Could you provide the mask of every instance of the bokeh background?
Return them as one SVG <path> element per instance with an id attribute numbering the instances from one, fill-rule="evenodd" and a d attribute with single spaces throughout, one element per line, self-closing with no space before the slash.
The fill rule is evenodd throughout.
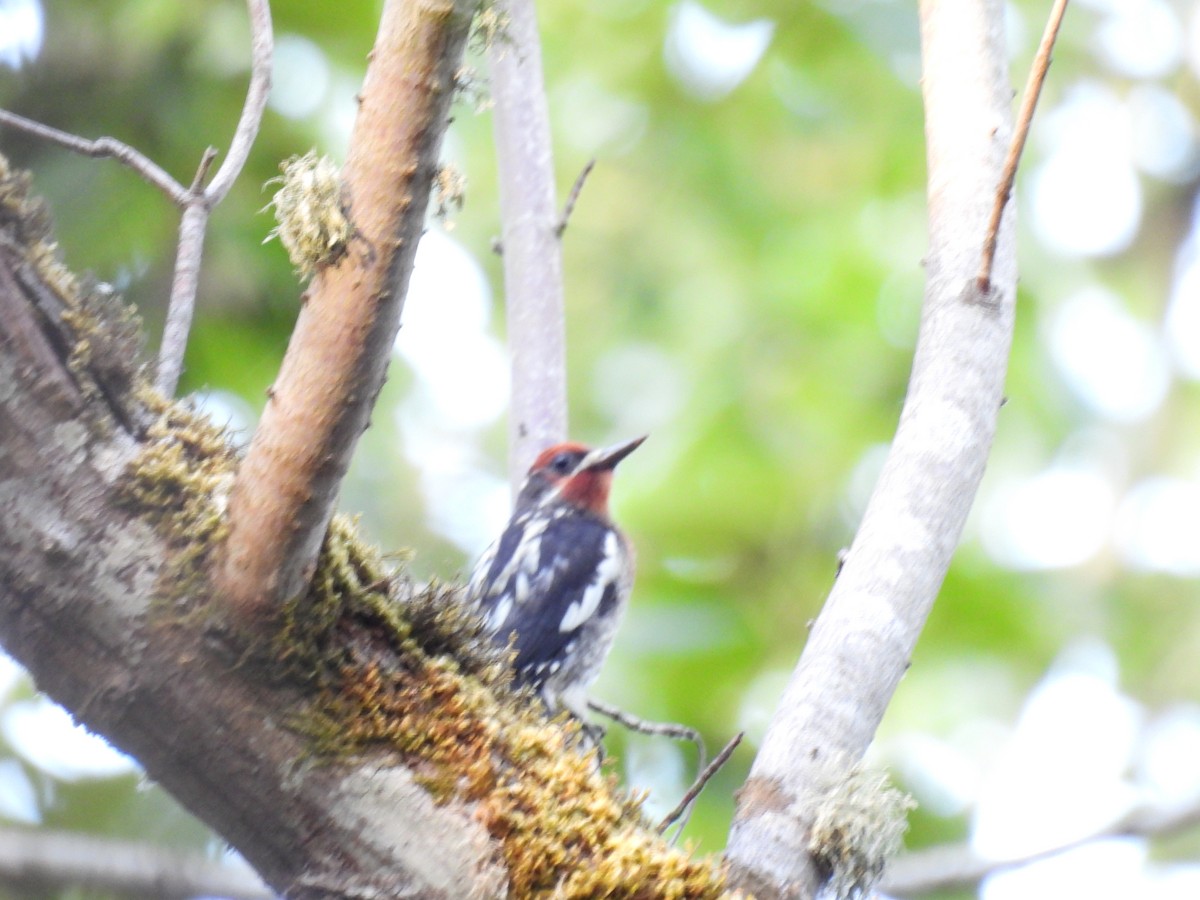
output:
<path id="1" fill-rule="evenodd" d="M 748 738 L 704 795 L 686 835 L 704 852 L 721 850 L 739 785 L 875 481 L 904 397 L 923 289 L 924 168 L 916 4 L 899 0 L 559 0 L 540 9 L 560 193 L 596 158 L 564 240 L 572 435 L 591 444 L 651 433 L 617 478 L 614 509 L 640 552 L 635 600 L 596 695 L 644 717 L 695 725 L 715 748 L 743 728 Z M 1069 11 L 1017 186 L 1022 276 L 1016 339 L 994 453 L 966 535 L 871 757 L 921 804 L 911 817 L 910 848 L 957 840 L 999 857 L 1088 837 L 1139 804 L 1185 806 L 1200 801 L 1200 241 L 1197 223 L 1200 9 L 1182 0 L 1078 0 Z M 443 155 L 466 179 L 465 205 L 430 218 L 387 384 L 340 501 L 384 549 L 409 551 L 418 577 L 460 578 L 509 513 L 504 471 L 507 374 L 495 167 L 484 61 L 472 52 L 477 88 L 458 103 Z M 137 147 L 187 183 L 206 145 L 225 146 L 238 117 L 247 77 L 247 27 L 240 2 L 0 0 L 0 106 L 83 136 L 113 135 Z M 212 220 L 183 389 L 243 438 L 251 431 L 286 344 L 300 289 L 263 209 L 280 160 L 313 147 L 342 159 L 379 3 L 278 1 L 276 83 L 262 133 L 244 174 Z M 140 775 L 135 764 L 80 731 L 11 662 L 0 660 L 0 821 L 129 837 L 221 855 L 222 843 Z M 86 160 L 3 129 L 0 151 L 28 169 L 51 205 L 68 264 L 113 284 L 142 311 L 153 350 L 169 287 L 177 214 L 162 197 L 116 163 Z M 1200 897 L 1200 832 L 1105 840 L 941 897 Z M 625 781 L 650 791 L 650 812 L 672 808 L 694 775 L 692 749 L 611 728 L 608 746 Z M 1021 86 L 1050 4 L 1023 0 L 1007 7 L 1014 89 Z"/>

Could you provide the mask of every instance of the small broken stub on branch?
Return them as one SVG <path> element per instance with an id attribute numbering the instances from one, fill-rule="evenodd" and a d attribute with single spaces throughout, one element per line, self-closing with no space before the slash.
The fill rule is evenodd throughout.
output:
<path id="1" fill-rule="evenodd" d="M 305 279 L 311 278 L 320 267 L 335 263 L 345 254 L 353 230 L 342 205 L 340 169 L 327 157 L 318 157 L 314 149 L 302 156 L 293 156 L 281 163 L 282 175 L 268 182 L 281 184 L 267 208 L 273 207 L 277 224 L 264 241 L 279 238 L 297 272 Z"/>
<path id="2" fill-rule="evenodd" d="M 960 302 L 969 305 L 979 306 L 991 311 L 997 311 L 1001 308 L 1002 295 L 991 280 L 979 277 L 969 279 L 965 285 L 959 297 Z"/>

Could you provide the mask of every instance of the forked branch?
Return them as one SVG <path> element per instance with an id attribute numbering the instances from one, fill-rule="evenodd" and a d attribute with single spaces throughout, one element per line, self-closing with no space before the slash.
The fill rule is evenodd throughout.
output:
<path id="1" fill-rule="evenodd" d="M 169 397 L 175 394 L 181 372 L 196 301 L 207 220 L 213 208 L 222 201 L 244 166 L 259 130 L 271 82 L 273 38 L 269 0 L 247 0 L 251 33 L 251 70 L 249 86 L 240 119 L 226 156 L 208 186 L 204 187 L 204 179 L 212 160 L 211 149 L 205 154 L 184 200 L 171 294 L 158 361 L 155 384 L 161 393 Z"/>
<path id="2" fill-rule="evenodd" d="M 258 132 L 271 83 L 273 40 L 269 0 L 247 0 L 251 31 L 251 69 L 250 82 L 242 113 L 226 159 L 207 188 L 204 183 L 217 151 L 207 148 L 189 187 L 185 187 L 154 162 L 124 142 L 108 137 L 88 140 L 0 109 L 0 123 L 91 158 L 110 158 L 120 162 L 165 195 L 182 213 L 171 292 L 154 385 L 165 397 L 173 396 L 178 384 L 195 305 L 206 225 L 210 212 L 225 197 L 245 163 Z"/>

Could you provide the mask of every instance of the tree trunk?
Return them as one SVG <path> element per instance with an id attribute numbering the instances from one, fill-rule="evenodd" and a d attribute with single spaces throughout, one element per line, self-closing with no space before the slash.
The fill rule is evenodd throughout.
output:
<path id="1" fill-rule="evenodd" d="M 243 664 L 235 648 L 204 615 L 208 586 L 199 569 L 218 531 L 204 523 L 221 503 L 232 458 L 216 430 L 161 402 L 156 413 L 139 398 L 151 395 L 135 368 L 136 325 L 111 297 L 82 289 L 53 259 L 44 219 L 5 165 L 0 188 L 0 492 L 5 513 L 0 533 L 0 633 L 6 649 L 34 674 L 38 687 L 140 762 L 148 774 L 237 847 L 271 885 L 293 897 L 359 896 L 368 888 L 393 896 L 495 896 L 505 884 L 484 831 L 460 804 L 437 805 L 404 766 L 385 767 L 367 755 L 347 765 L 317 765 L 310 739 L 290 725 L 307 715 L 312 702 L 300 682 L 264 679 L 261 667 Z"/>

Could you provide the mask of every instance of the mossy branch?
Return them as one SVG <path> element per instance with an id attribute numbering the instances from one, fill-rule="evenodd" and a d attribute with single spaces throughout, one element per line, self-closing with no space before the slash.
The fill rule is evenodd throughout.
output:
<path id="1" fill-rule="evenodd" d="M 225 434 L 186 406 L 166 402 L 151 389 L 127 342 L 137 332 L 129 312 L 110 294 L 91 295 L 57 262 L 45 215 L 24 193 L 24 182 L 0 166 L 0 490 L 6 502 L 5 528 L 0 531 L 0 633 L 9 652 L 29 668 L 43 690 L 142 764 L 148 774 L 231 842 L 274 888 L 298 899 L 385 896 L 719 897 L 724 891 L 721 864 L 669 847 L 641 817 L 638 798 L 627 796 L 581 747 L 577 724 L 547 719 L 534 699 L 510 688 L 507 656 L 460 605 L 454 586 L 416 586 L 359 540 L 349 519 L 333 519 L 307 590 L 282 607 L 275 628 L 248 642 L 225 625 L 224 608 L 209 580 L 214 549 L 220 546 L 229 487 L 237 460 Z"/>

